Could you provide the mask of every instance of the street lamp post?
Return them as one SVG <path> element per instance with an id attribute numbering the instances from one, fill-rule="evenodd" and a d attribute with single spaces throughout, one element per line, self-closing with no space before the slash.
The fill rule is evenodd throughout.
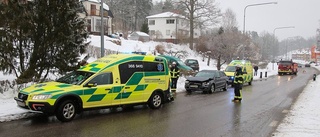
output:
<path id="1" fill-rule="evenodd" d="M 103 21 L 104 17 L 104 13 L 103 15 L 104 11 L 103 13 L 104 8 L 103 5 L 103 0 L 100 0 L 101 4 L 100 2 L 101 5 L 100 8 L 101 22 L 101 31 L 100 29 L 101 33 L 101 57 L 103 57 L 105 53 L 103 52 L 105 51 L 104 46 L 104 19 Z"/>
<path id="2" fill-rule="evenodd" d="M 289 26 L 285 27 L 278 27 L 273 30 L 273 34 L 275 37 L 275 34 L 276 30 L 281 29 L 295 28 L 295 26 Z"/>
<path id="3" fill-rule="evenodd" d="M 273 42 L 275 46 L 275 34 L 276 30 L 283 29 L 295 28 L 295 26 L 288 26 L 284 27 L 278 27 L 273 30 L 274 42 Z M 287 52 L 286 54 L 286 59 L 287 57 Z M 287 46 L 286 49 L 287 51 Z"/>
<path id="4" fill-rule="evenodd" d="M 262 3 L 254 4 L 247 5 L 244 9 L 244 17 L 243 30 L 243 35 L 245 32 L 245 17 L 246 9 L 251 6 L 257 6 L 271 4 L 277 4 L 277 2 L 270 2 L 266 3 Z"/>
<path id="5" fill-rule="evenodd" d="M 286 60 L 288 60 L 288 40 L 292 39 L 290 38 L 296 38 L 294 37 L 288 37 L 285 42 L 286 48 Z M 291 42 L 290 41 L 290 43 L 291 43 Z"/>

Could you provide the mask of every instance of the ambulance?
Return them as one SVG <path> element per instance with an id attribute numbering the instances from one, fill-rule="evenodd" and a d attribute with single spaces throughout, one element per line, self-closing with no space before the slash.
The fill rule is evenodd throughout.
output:
<path id="1" fill-rule="evenodd" d="M 55 81 L 43 83 L 35 84 L 21 90 L 15 98 L 18 106 L 32 111 L 55 115 L 57 119 L 63 122 L 72 121 L 76 114 L 86 110 L 96 108 L 115 107 L 128 105 L 147 104 L 151 109 L 159 109 L 163 103 L 170 101 L 170 75 L 167 61 L 164 57 L 149 55 L 125 54 L 114 54 L 106 56 L 84 66 L 75 71 L 65 75 Z"/>
<path id="2" fill-rule="evenodd" d="M 234 75 L 236 70 L 236 66 L 239 65 L 241 68 L 243 73 L 243 77 L 244 81 L 243 84 L 246 83 L 248 83 L 250 86 L 253 80 L 253 68 L 252 63 L 248 60 L 234 60 L 230 63 L 229 63 L 224 72 L 228 76 L 229 80 L 228 79 L 228 84 L 232 85 L 234 80 Z"/>

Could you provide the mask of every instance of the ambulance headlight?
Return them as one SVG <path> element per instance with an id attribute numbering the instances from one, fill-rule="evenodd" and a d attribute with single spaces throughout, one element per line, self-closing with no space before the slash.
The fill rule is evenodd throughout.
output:
<path id="1" fill-rule="evenodd" d="M 32 100 L 45 100 L 52 97 L 52 95 L 48 94 L 41 94 L 37 95 L 34 95 L 32 98 Z"/>
<path id="2" fill-rule="evenodd" d="M 234 76 L 232 76 L 231 75 L 230 80 L 234 80 Z"/>

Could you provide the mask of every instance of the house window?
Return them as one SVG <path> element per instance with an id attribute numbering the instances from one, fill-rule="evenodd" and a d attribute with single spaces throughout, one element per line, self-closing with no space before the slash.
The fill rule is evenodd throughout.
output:
<path id="1" fill-rule="evenodd" d="M 149 20 L 149 25 L 155 25 L 155 20 Z"/>
<path id="2" fill-rule="evenodd" d="M 169 36 L 170 34 L 170 30 L 166 30 L 166 35 Z"/>
<path id="3" fill-rule="evenodd" d="M 151 35 L 155 35 L 155 30 L 150 30 L 149 33 Z"/>
<path id="4" fill-rule="evenodd" d="M 87 31 L 90 32 L 91 32 L 91 19 L 87 19 Z"/>
<path id="5" fill-rule="evenodd" d="M 96 15 L 96 5 L 91 4 L 91 15 Z"/>
<path id="6" fill-rule="evenodd" d="M 196 36 L 199 34 L 195 33 L 193 34 Z"/>
<path id="7" fill-rule="evenodd" d="M 96 19 L 95 26 L 95 31 L 100 32 L 101 30 L 101 19 Z M 107 25 L 105 24 L 106 20 L 106 19 L 102 20 L 104 21 L 104 26 Z"/>
<path id="8" fill-rule="evenodd" d="M 174 24 L 174 21 L 176 20 L 172 19 L 167 19 L 166 22 L 166 24 Z"/>
<path id="9" fill-rule="evenodd" d="M 100 30 L 101 26 L 101 19 L 96 19 L 95 24 L 95 31 L 98 31 L 98 33 L 101 29 Z"/>

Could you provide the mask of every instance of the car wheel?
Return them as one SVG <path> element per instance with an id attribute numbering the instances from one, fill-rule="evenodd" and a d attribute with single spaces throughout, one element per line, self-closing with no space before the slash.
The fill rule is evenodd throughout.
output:
<path id="1" fill-rule="evenodd" d="M 157 109 L 161 107 L 162 103 L 162 97 L 158 92 L 154 92 L 151 96 L 148 102 L 148 106 L 153 109 Z"/>
<path id="2" fill-rule="evenodd" d="M 226 82 L 223 88 L 223 91 L 227 91 L 228 85 L 228 83 Z"/>
<path id="3" fill-rule="evenodd" d="M 62 102 L 58 107 L 55 113 L 58 120 L 62 121 L 63 122 L 68 122 L 70 121 L 75 117 L 76 113 L 76 107 L 74 102 L 70 100 L 66 100 Z"/>
<path id="4" fill-rule="evenodd" d="M 186 90 L 188 94 L 189 92 L 189 94 L 192 93 L 192 90 Z"/>
<path id="5" fill-rule="evenodd" d="M 251 79 L 248 83 L 250 86 L 252 84 L 252 80 L 254 79 Z"/>
<path id="6" fill-rule="evenodd" d="M 215 85 L 213 83 L 210 87 L 209 92 L 208 90 L 209 94 L 215 92 Z"/>

